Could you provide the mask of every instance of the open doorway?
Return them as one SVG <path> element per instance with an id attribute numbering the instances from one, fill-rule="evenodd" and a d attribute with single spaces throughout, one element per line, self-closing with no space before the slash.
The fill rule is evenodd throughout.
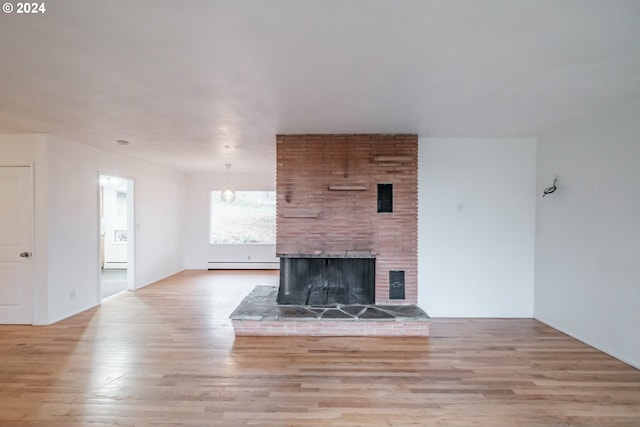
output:
<path id="1" fill-rule="evenodd" d="M 99 291 L 101 300 L 129 290 L 134 290 L 133 228 L 133 181 L 115 176 L 99 175 L 100 225 L 100 287 Z"/>

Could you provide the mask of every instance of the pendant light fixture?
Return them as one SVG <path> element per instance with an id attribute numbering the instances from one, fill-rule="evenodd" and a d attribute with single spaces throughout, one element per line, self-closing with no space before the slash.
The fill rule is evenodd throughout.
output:
<path id="1" fill-rule="evenodd" d="M 234 190 L 230 187 L 229 182 L 229 171 L 231 167 L 231 164 L 227 163 L 229 164 L 225 164 L 225 166 L 227 170 L 227 185 L 225 190 L 221 192 L 221 197 L 222 201 L 227 202 L 232 202 L 236 199 L 236 194 Z"/>

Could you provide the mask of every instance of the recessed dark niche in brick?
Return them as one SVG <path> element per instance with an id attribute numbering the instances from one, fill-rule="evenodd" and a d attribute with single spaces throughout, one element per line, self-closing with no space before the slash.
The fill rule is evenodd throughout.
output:
<path id="1" fill-rule="evenodd" d="M 405 299 L 405 272 L 401 270 L 399 271 L 389 271 L 389 299 Z"/>
<path id="2" fill-rule="evenodd" d="M 377 213 L 386 213 L 393 212 L 393 184 L 385 184 L 379 183 L 377 187 Z"/>

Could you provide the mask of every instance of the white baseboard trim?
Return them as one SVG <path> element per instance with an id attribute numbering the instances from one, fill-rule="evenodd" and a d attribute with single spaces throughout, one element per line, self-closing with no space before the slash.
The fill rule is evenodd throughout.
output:
<path id="1" fill-rule="evenodd" d="M 33 325 L 36 326 L 45 326 L 52 325 L 63 320 L 81 313 L 88 310 L 96 307 L 100 305 L 100 303 L 90 305 L 86 307 L 77 309 L 76 311 L 73 311 L 63 315 L 57 316 L 51 319 L 47 319 L 46 323 L 34 322 Z"/>
<path id="2" fill-rule="evenodd" d="M 126 262 L 105 262 L 104 269 L 127 269 L 128 267 L 128 263 Z"/>
<path id="3" fill-rule="evenodd" d="M 580 335 L 569 329 L 561 327 L 554 322 L 544 319 L 537 317 L 533 317 L 537 320 L 577 340 L 582 342 L 587 345 L 605 353 L 637 369 L 640 369 L 640 364 L 636 363 L 621 355 L 616 352 L 611 350 Z"/>

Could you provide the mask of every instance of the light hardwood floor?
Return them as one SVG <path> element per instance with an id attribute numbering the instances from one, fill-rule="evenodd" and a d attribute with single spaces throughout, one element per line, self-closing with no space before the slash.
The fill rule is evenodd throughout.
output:
<path id="1" fill-rule="evenodd" d="M 433 319 L 431 338 L 285 338 L 247 337 L 235 339 L 228 315 L 255 284 L 277 284 L 276 272 L 225 272 L 187 271 L 135 292 L 131 292 L 112 298 L 99 307 L 48 327 L 0 326 L 0 426 L 167 426 L 178 425 L 201 426 L 473 426 L 640 426 L 640 371 L 531 319 Z"/>

